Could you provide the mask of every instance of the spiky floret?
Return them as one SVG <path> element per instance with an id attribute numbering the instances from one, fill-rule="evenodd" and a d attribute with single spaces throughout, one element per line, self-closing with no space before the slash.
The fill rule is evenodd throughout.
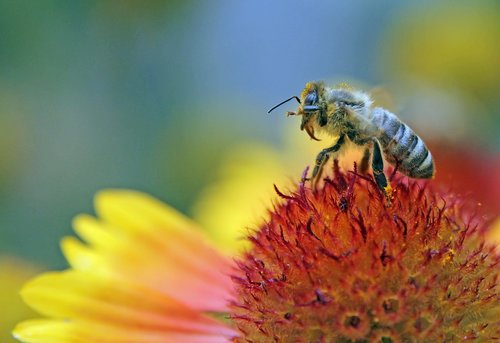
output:
<path id="1" fill-rule="evenodd" d="M 372 182 L 353 173 L 343 174 L 337 169 L 333 178 L 325 180 L 324 188 L 314 193 L 302 184 L 295 193 L 286 196 L 277 190 L 284 201 L 273 209 L 270 220 L 251 236 L 252 249 L 238 261 L 238 269 L 233 278 L 237 286 L 238 300 L 233 304 L 231 317 L 242 332 L 239 342 L 449 342 L 478 339 L 484 341 L 499 339 L 499 301 L 497 290 L 499 257 L 494 248 L 484 243 L 485 224 L 463 200 L 451 194 L 434 191 L 429 184 L 400 177 L 394 178 L 395 190 L 392 206 L 388 207 L 384 197 Z"/>

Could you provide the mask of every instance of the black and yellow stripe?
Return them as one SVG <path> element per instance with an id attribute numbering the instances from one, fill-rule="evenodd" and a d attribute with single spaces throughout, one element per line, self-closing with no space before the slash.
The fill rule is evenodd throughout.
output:
<path id="1" fill-rule="evenodd" d="M 413 178 L 432 178 L 434 174 L 434 164 L 432 155 L 421 138 L 417 136 L 409 126 L 402 122 L 392 113 L 382 108 L 375 108 L 372 113 L 372 119 L 374 124 L 379 130 L 378 139 L 382 146 L 386 160 L 393 165 L 399 163 L 399 171 Z"/>

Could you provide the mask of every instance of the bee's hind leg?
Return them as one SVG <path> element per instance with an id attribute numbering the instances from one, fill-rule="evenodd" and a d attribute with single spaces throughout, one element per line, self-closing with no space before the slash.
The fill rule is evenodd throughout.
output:
<path id="1" fill-rule="evenodd" d="M 372 163 L 373 175 L 377 185 L 381 190 L 384 194 L 389 202 L 391 201 L 392 197 L 393 190 L 384 173 L 384 168 L 383 157 L 381 151 L 380 146 L 378 141 L 374 140 L 373 143 L 373 150 Z"/>
<path id="2" fill-rule="evenodd" d="M 365 147 L 364 153 L 362 158 L 356 171 L 358 171 L 363 175 L 367 174 L 373 147 L 373 139 L 369 138 L 370 139 L 361 138 L 354 135 L 353 136 L 349 136 L 350 140 L 358 146 L 363 147 Z"/>
<path id="3" fill-rule="evenodd" d="M 371 154 L 372 145 L 371 147 L 371 145 L 365 149 L 364 152 L 363 156 L 360 162 L 360 165 L 359 170 L 361 175 L 367 174 L 367 170 L 368 171 Z"/>
<path id="4" fill-rule="evenodd" d="M 312 190 L 316 189 L 316 185 L 320 178 L 322 173 L 323 167 L 329 158 L 329 154 L 337 151 L 341 148 L 345 141 L 345 136 L 342 135 L 337 141 L 336 144 L 328 148 L 322 149 L 317 156 L 315 166 L 312 173 L 311 179 L 312 185 Z"/>

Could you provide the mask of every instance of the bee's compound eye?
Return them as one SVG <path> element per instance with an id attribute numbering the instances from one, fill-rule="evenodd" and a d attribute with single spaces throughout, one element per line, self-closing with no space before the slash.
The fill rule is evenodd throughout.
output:
<path id="1" fill-rule="evenodd" d="M 317 101 L 317 94 L 316 92 L 312 92 L 308 94 L 307 95 L 304 101 L 304 105 L 314 105 Z"/>

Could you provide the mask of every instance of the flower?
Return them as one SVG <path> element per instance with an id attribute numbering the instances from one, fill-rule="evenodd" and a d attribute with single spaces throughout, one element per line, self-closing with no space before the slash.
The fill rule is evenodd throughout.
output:
<path id="1" fill-rule="evenodd" d="M 21 292 L 25 301 L 36 310 L 52 319 L 39 319 L 20 323 L 14 332 L 15 337 L 26 342 L 227 342 L 237 332 L 213 318 L 210 313 L 226 312 L 233 292 L 229 277 L 232 263 L 212 248 L 197 229 L 196 225 L 174 210 L 149 196 L 138 192 L 114 190 L 108 190 L 98 194 L 95 201 L 98 218 L 84 215 L 75 218 L 74 229 L 87 244 L 83 244 L 72 236 L 63 240 L 62 249 L 71 267 L 68 271 L 45 273 L 28 283 Z"/>
<path id="2" fill-rule="evenodd" d="M 390 207 L 372 180 L 352 174 L 342 174 L 337 167 L 334 178 L 326 180 L 323 189 L 315 193 L 302 185 L 292 195 L 279 194 L 286 200 L 272 211 L 270 220 L 251 237 L 253 248 L 238 262 L 239 274 L 233 279 L 237 285 L 237 301 L 233 303 L 232 318 L 243 334 L 242 341 L 319 342 L 343 342 L 358 340 L 365 342 L 438 341 L 460 341 L 466 339 L 500 339 L 497 329 L 499 304 L 497 290 L 499 256 L 495 251 L 495 246 L 486 244 L 484 238 L 487 231 L 485 221 L 475 216 L 477 209 L 454 195 L 437 191 L 428 183 L 396 177 L 394 181 L 396 194 Z"/>
<path id="3" fill-rule="evenodd" d="M 279 342 L 363 340 L 390 342 L 407 341 L 415 338 L 426 341 L 461 340 L 465 338 L 498 339 L 495 324 L 499 306 L 496 290 L 498 257 L 494 246 L 485 244 L 486 222 L 475 214 L 477 209 L 455 195 L 438 191 L 428 184 L 400 177 L 394 179 L 395 197 L 390 207 L 371 180 L 353 173 L 341 173 L 337 167 L 333 177 L 325 179 L 324 187 L 314 192 L 302 184 L 289 195 L 276 190 L 283 200 L 275 204 L 267 221 L 260 225 L 249 238 L 251 247 L 233 263 L 211 247 L 196 229 L 196 225 L 173 210 L 144 194 L 128 191 L 106 191 L 99 194 L 96 201 L 98 219 L 86 216 L 75 219 L 75 230 L 88 244 L 83 244 L 72 238 L 63 240 L 63 250 L 72 268 L 68 271 L 45 274 L 28 283 L 22 291 L 23 298 L 40 313 L 53 318 L 20 323 L 14 334 L 24 342 L 175 342 L 275 341 Z"/>

